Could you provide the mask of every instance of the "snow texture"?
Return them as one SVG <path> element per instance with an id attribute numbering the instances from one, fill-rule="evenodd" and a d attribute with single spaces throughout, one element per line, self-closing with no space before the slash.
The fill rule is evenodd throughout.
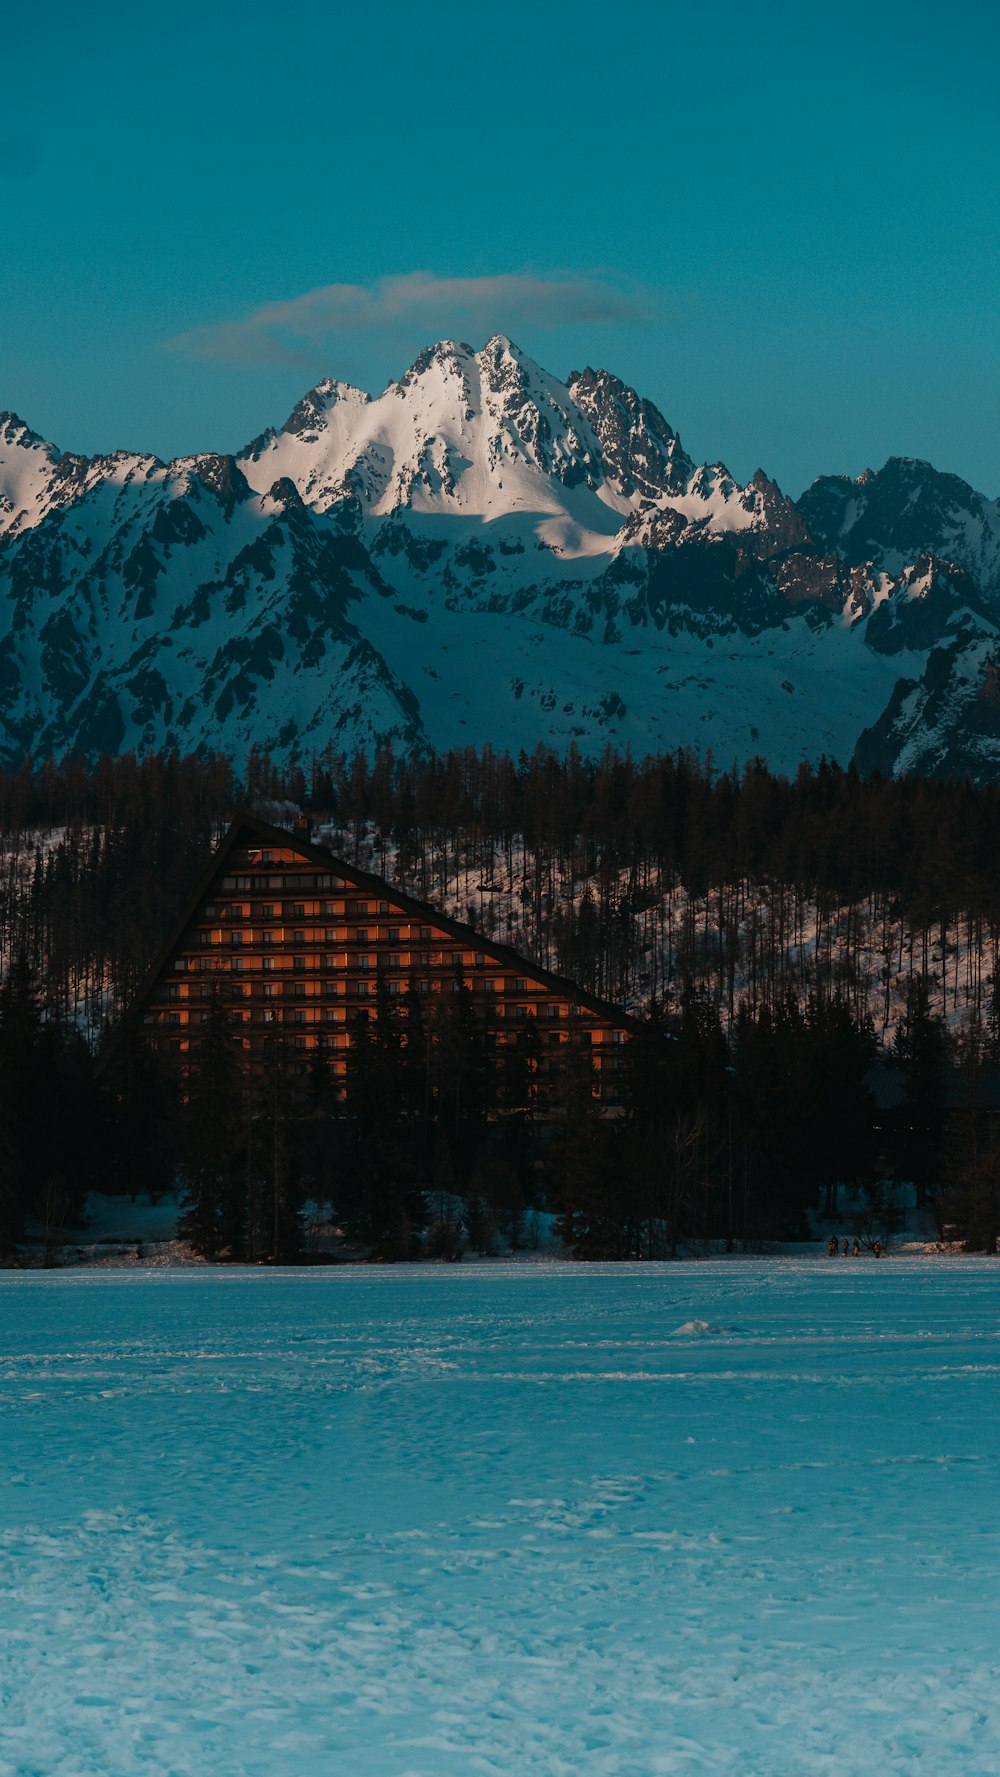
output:
<path id="1" fill-rule="evenodd" d="M 992 1261 L 822 1259 L 585 1268 L 547 1263 L 399 1269 L 15 1274 L 0 1277 L 4 1446 L 0 1543 L 0 1772 L 5 1777 L 319 1777 L 702 1777 L 855 1777 L 866 1772 L 991 1776 L 1000 1765 L 1000 1672 L 997 1657 L 1000 1306 Z"/>
<path id="2" fill-rule="evenodd" d="M 856 481 L 824 477 L 796 506 L 760 471 L 742 488 L 722 463 L 695 465 L 658 409 L 608 372 L 586 369 L 561 382 L 500 335 L 477 351 L 450 340 L 429 349 L 378 397 L 326 378 L 305 395 L 280 430 L 269 428 L 235 457 L 206 453 L 169 462 L 126 451 L 89 459 L 46 444 L 14 414 L 0 413 L 0 758 L 210 745 L 239 758 L 255 745 L 281 760 L 332 744 L 342 750 L 483 745 L 529 750 L 539 742 L 599 755 L 608 743 L 644 752 L 691 745 L 727 765 L 762 755 L 781 771 L 822 755 L 847 763 L 859 746 L 868 767 L 1000 773 L 1000 718 L 995 707 L 1000 623 L 1000 509 L 958 479 L 902 458 Z"/>

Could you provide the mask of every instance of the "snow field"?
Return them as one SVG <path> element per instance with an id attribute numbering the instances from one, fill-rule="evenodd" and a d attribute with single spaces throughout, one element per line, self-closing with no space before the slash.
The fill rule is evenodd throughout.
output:
<path id="1" fill-rule="evenodd" d="M 958 1030 L 987 1003 L 989 976 L 1000 966 L 981 922 L 968 912 L 958 913 L 953 923 L 931 927 L 925 951 L 919 930 L 883 907 L 876 913 L 870 898 L 820 909 L 815 899 L 780 885 L 744 881 L 739 888 L 745 909 L 738 928 L 740 952 L 734 967 L 734 1000 L 737 1006 L 760 991 L 751 976 L 751 926 L 757 930 L 758 976 L 767 972 L 762 953 L 773 944 L 780 974 L 803 1001 L 820 963 L 831 979 L 853 966 L 863 983 L 863 1010 L 872 1017 L 877 1036 L 887 1046 L 905 1010 L 907 984 L 914 973 L 926 973 L 931 1010 Z M 532 910 L 535 857 L 519 837 L 508 859 L 505 849 L 442 842 L 430 845 L 427 875 L 400 869 L 399 848 L 372 823 L 362 824 L 359 843 L 353 830 L 324 822 L 316 834 L 319 842 L 365 869 L 401 883 L 410 894 L 429 900 L 459 920 L 473 919 L 486 936 L 508 944 L 558 973 L 561 959 L 553 941 L 543 942 Z M 725 1021 L 727 996 L 720 898 L 735 897 L 735 885 L 700 896 L 652 874 L 649 906 L 631 914 L 633 956 L 626 980 L 599 982 L 597 990 L 639 1014 L 685 972 L 681 960 L 688 945 L 688 968 L 710 985 Z M 585 891 L 598 892 L 598 879 L 555 868 L 555 895 L 563 910 L 579 903 Z M 618 871 L 617 888 L 623 904 L 629 893 L 629 870 Z"/>
<path id="2" fill-rule="evenodd" d="M 0 1274 L 0 1774 L 4 1777 L 314 1777 L 639 1777 L 726 1772 L 748 1777 L 844 1777 L 873 1772 L 984 1776 L 1000 1767 L 999 1542 L 997 1519 L 1000 1274 L 990 1261 L 894 1258 L 886 1264 L 814 1259 L 613 1267 L 530 1262 L 515 1266 Z"/>

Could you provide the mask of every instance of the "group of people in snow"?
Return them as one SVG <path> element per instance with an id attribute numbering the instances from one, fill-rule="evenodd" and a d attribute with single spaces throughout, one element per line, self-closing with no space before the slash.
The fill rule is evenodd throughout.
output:
<path id="1" fill-rule="evenodd" d="M 860 1256 L 861 1248 L 859 1240 L 855 1237 L 852 1248 L 846 1236 L 842 1241 L 835 1235 L 831 1235 L 828 1244 L 828 1255 L 832 1257 L 841 1254 L 846 1257 L 850 1253 L 855 1257 Z M 883 1245 L 879 1240 L 875 1240 L 872 1245 L 873 1256 L 878 1260 L 884 1255 L 885 1249 Z"/>

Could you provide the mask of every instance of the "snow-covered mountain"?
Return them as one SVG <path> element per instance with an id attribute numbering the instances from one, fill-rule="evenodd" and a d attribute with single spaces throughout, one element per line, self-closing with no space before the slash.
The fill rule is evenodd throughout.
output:
<path id="1" fill-rule="evenodd" d="M 587 369 L 561 383 L 500 336 L 479 351 L 452 341 L 431 348 L 377 398 L 328 379 L 306 394 L 281 429 L 266 431 L 236 457 L 207 455 L 169 462 L 122 452 L 92 459 L 60 453 L 11 415 L 0 415 L 0 756 L 11 762 L 31 753 L 209 746 L 241 756 L 254 743 L 280 755 L 335 746 L 496 744 L 710 748 L 723 765 L 761 753 L 778 769 L 824 754 L 894 769 L 910 764 L 991 775 L 1000 769 L 1000 742 L 987 721 L 1000 621 L 1000 509 L 956 478 L 902 458 L 857 479 L 823 477 L 795 504 L 760 471 L 742 488 L 722 464 L 695 465 L 658 409 L 607 372 Z"/>

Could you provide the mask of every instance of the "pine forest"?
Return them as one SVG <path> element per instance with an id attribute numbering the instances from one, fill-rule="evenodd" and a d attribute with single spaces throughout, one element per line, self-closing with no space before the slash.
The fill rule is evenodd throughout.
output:
<path id="1" fill-rule="evenodd" d="M 609 752 L 597 762 L 541 750 L 515 758 L 486 749 L 427 756 L 320 756 L 285 770 L 255 751 L 239 773 L 222 757 L 159 755 L 29 763 L 0 777 L 0 1248 L 10 1261 L 27 1227 L 60 1227 L 88 1189 L 164 1192 L 184 1179 L 187 1235 L 206 1257 L 272 1260 L 306 1255 L 303 1206 L 324 1204 L 350 1251 L 393 1258 L 530 1243 L 540 1211 L 552 1211 L 564 1246 L 579 1257 L 651 1257 L 804 1236 L 809 1214 L 850 1202 L 856 1223 L 889 1235 L 903 1183 L 936 1215 L 941 1230 L 992 1251 L 1000 1228 L 1000 1092 L 1000 786 L 870 777 L 824 763 L 783 778 L 759 763 L 729 773 L 684 752 L 639 760 Z M 483 1065 L 482 1034 L 460 996 L 439 1007 L 381 1003 L 353 1043 L 346 1100 L 334 1093 L 321 1048 L 302 1069 L 275 1042 L 262 1078 L 241 1070 L 222 1001 L 211 1009 L 184 1087 L 123 1016 L 237 808 L 284 826 L 306 811 L 318 842 L 630 1013 L 621 1114 L 602 1116 L 582 1062 L 569 1059 L 544 1117 L 532 1086 L 538 1032 L 525 1027 L 497 1085 Z"/>

